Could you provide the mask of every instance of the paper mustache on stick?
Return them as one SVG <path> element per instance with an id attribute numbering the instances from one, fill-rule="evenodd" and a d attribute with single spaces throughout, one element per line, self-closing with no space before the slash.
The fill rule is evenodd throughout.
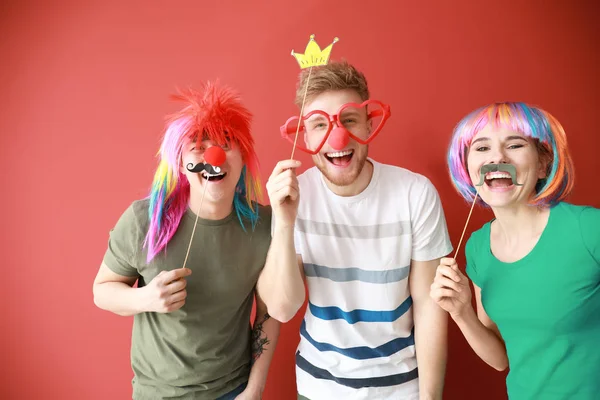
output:
<path id="1" fill-rule="evenodd" d="M 205 170 L 209 175 L 214 175 L 219 174 L 221 171 L 220 165 L 224 163 L 226 159 L 225 151 L 221 147 L 213 146 L 207 149 L 204 155 L 205 163 L 198 163 L 194 165 L 193 163 L 189 163 L 185 166 L 190 172 L 200 173 Z M 197 212 L 195 221 L 182 268 L 185 268 L 188 259 L 191 246 L 198 220 L 199 215 L 201 211 L 204 198 L 209 183 L 206 182 Z M 210 176 L 207 178 L 210 182 Z"/>
<path id="2" fill-rule="evenodd" d="M 198 173 L 204 171 L 208 172 L 207 173 L 212 175 L 219 174 L 221 171 L 220 167 L 216 166 L 212 166 L 211 164 L 207 163 L 198 163 L 194 165 L 193 163 L 188 163 L 186 167 L 188 171 Z"/>
<path id="3" fill-rule="evenodd" d="M 516 169 L 514 165 L 510 164 L 484 164 L 480 169 L 480 181 L 474 185 L 477 186 L 482 186 L 484 183 L 486 174 L 492 172 L 506 172 L 510 174 L 512 181 L 513 185 L 520 186 L 524 185 L 517 182 L 516 173 Z"/>
<path id="4" fill-rule="evenodd" d="M 470 211 L 466 222 L 462 232 L 460 240 L 455 252 L 454 259 L 456 259 L 459 250 L 467 227 L 475 204 L 477 200 L 478 194 L 480 189 L 483 185 L 485 181 L 485 177 L 487 173 L 494 172 L 506 172 L 510 174 L 513 185 L 522 186 L 523 184 L 518 183 L 516 177 L 516 169 L 514 165 L 510 164 L 484 164 L 480 169 L 480 178 L 479 182 L 474 184 L 476 187 L 476 191 Z"/>

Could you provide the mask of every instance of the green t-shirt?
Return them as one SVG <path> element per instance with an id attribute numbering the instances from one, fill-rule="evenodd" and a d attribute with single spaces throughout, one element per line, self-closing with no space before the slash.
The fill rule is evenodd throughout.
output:
<path id="1" fill-rule="evenodd" d="M 509 399 L 572 400 L 600 399 L 600 209 L 563 203 L 551 208 L 548 222 L 537 244 L 527 256 L 513 263 L 500 262 L 490 251 L 490 221 L 473 234 L 466 245 L 467 273 L 473 282 L 481 288 L 482 302 L 487 314 L 497 325 L 506 345 L 510 370 L 506 381 Z"/>
<path id="2" fill-rule="evenodd" d="M 206 220 L 199 217 L 186 266 L 193 271 L 187 278 L 187 298 L 183 307 L 171 313 L 146 312 L 135 315 L 132 335 L 131 358 L 133 374 L 133 399 L 214 399 L 232 390 L 248 380 L 251 358 L 251 335 L 250 316 L 258 277 L 265 263 L 270 240 L 271 206 L 259 206 L 259 222 L 253 232 L 250 222 L 246 223 L 246 232 L 242 229 L 235 211 L 223 220 Z M 113 272 L 126 276 L 139 276 L 138 285 L 143 286 L 161 272 L 182 267 L 196 217 L 194 213 L 188 208 L 166 249 L 147 265 L 143 243 L 148 227 L 148 199 L 135 201 L 124 213 L 110 233 L 109 245 L 103 261 Z"/>

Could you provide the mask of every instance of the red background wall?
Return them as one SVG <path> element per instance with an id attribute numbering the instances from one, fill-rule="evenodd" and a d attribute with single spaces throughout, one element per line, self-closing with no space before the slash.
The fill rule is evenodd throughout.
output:
<path id="1" fill-rule="evenodd" d="M 264 2 L 163 2 L 3 2 L 0 14 L 0 117 L 2 188 L 2 323 L 0 397 L 7 399 L 126 399 L 131 393 L 129 355 L 131 320 L 96 309 L 92 297 L 92 282 L 104 252 L 109 230 L 131 200 L 144 196 L 152 178 L 164 115 L 177 107 L 167 99 L 177 86 L 196 85 L 202 80 L 218 78 L 238 89 L 255 115 L 254 130 L 265 181 L 277 160 L 289 157 L 291 147 L 278 137 L 278 126 L 297 111 L 292 104 L 298 66 L 289 51 L 301 52 L 313 32 L 322 48 L 338 36 L 331 58 L 346 58 L 366 73 L 374 97 L 392 105 L 392 117 L 369 154 L 380 161 L 401 165 L 429 176 L 440 192 L 455 246 L 469 210 L 454 191 L 446 174 L 445 151 L 453 125 L 471 109 L 496 100 L 520 100 L 538 104 L 555 115 L 566 127 L 577 170 L 577 187 L 571 201 L 600 206 L 597 186 L 598 162 L 599 57 L 598 6 L 594 1 L 548 2 L 506 1 L 437 1 L 321 2 L 313 0 L 267 6 Z M 452 322 L 445 399 L 505 399 L 504 374 L 495 372 L 476 357 Z M 293 354 L 298 340 L 299 315 L 283 328 L 264 399 L 295 399 Z M 480 226 L 490 215 L 476 210 L 468 232 Z"/>

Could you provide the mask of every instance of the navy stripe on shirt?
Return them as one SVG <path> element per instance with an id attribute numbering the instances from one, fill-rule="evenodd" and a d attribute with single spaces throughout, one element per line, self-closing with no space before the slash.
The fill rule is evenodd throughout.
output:
<path id="1" fill-rule="evenodd" d="M 320 351 L 333 351 L 350 358 L 363 360 L 390 356 L 409 346 L 414 345 L 414 327 L 413 329 L 408 337 L 399 337 L 377 347 L 373 348 L 365 346 L 361 346 L 346 348 L 340 348 L 328 343 L 322 342 L 318 342 L 307 332 L 305 319 L 303 320 L 300 329 L 300 334 L 311 344 Z"/>
<path id="2" fill-rule="evenodd" d="M 358 309 L 350 311 L 344 311 L 336 306 L 324 307 L 320 307 L 315 305 L 309 301 L 309 307 L 312 314 L 317 318 L 324 320 L 331 320 L 342 319 L 346 320 L 350 325 L 359 322 L 392 322 L 398 319 L 408 311 L 412 305 L 412 299 L 410 295 L 407 299 L 394 310 L 388 311 L 375 311 Z"/>
<path id="3" fill-rule="evenodd" d="M 418 378 L 418 369 L 416 366 L 413 370 L 406 372 L 387 376 L 364 378 L 342 378 L 336 377 L 326 370 L 316 367 L 310 363 L 297 352 L 296 355 L 296 365 L 301 369 L 315 378 L 320 379 L 330 380 L 342 385 L 357 389 L 367 387 L 380 387 L 393 386 L 405 383 Z"/>

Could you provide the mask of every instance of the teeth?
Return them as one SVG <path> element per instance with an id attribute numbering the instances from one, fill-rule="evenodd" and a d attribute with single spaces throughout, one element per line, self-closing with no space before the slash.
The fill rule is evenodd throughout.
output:
<path id="1" fill-rule="evenodd" d="M 511 179 L 511 175 L 509 173 L 505 172 L 491 172 L 486 175 L 486 179 L 492 180 L 493 179 L 499 179 L 506 178 Z"/>
<path id="2" fill-rule="evenodd" d="M 202 176 L 207 177 L 215 177 L 224 175 L 224 173 L 214 174 L 210 174 L 205 171 L 203 171 L 201 172 Z"/>
<path id="3" fill-rule="evenodd" d="M 336 152 L 332 152 L 326 153 L 326 156 L 332 158 L 341 157 L 346 156 L 352 154 L 353 151 L 351 150 L 346 150 L 348 151 Z"/>

